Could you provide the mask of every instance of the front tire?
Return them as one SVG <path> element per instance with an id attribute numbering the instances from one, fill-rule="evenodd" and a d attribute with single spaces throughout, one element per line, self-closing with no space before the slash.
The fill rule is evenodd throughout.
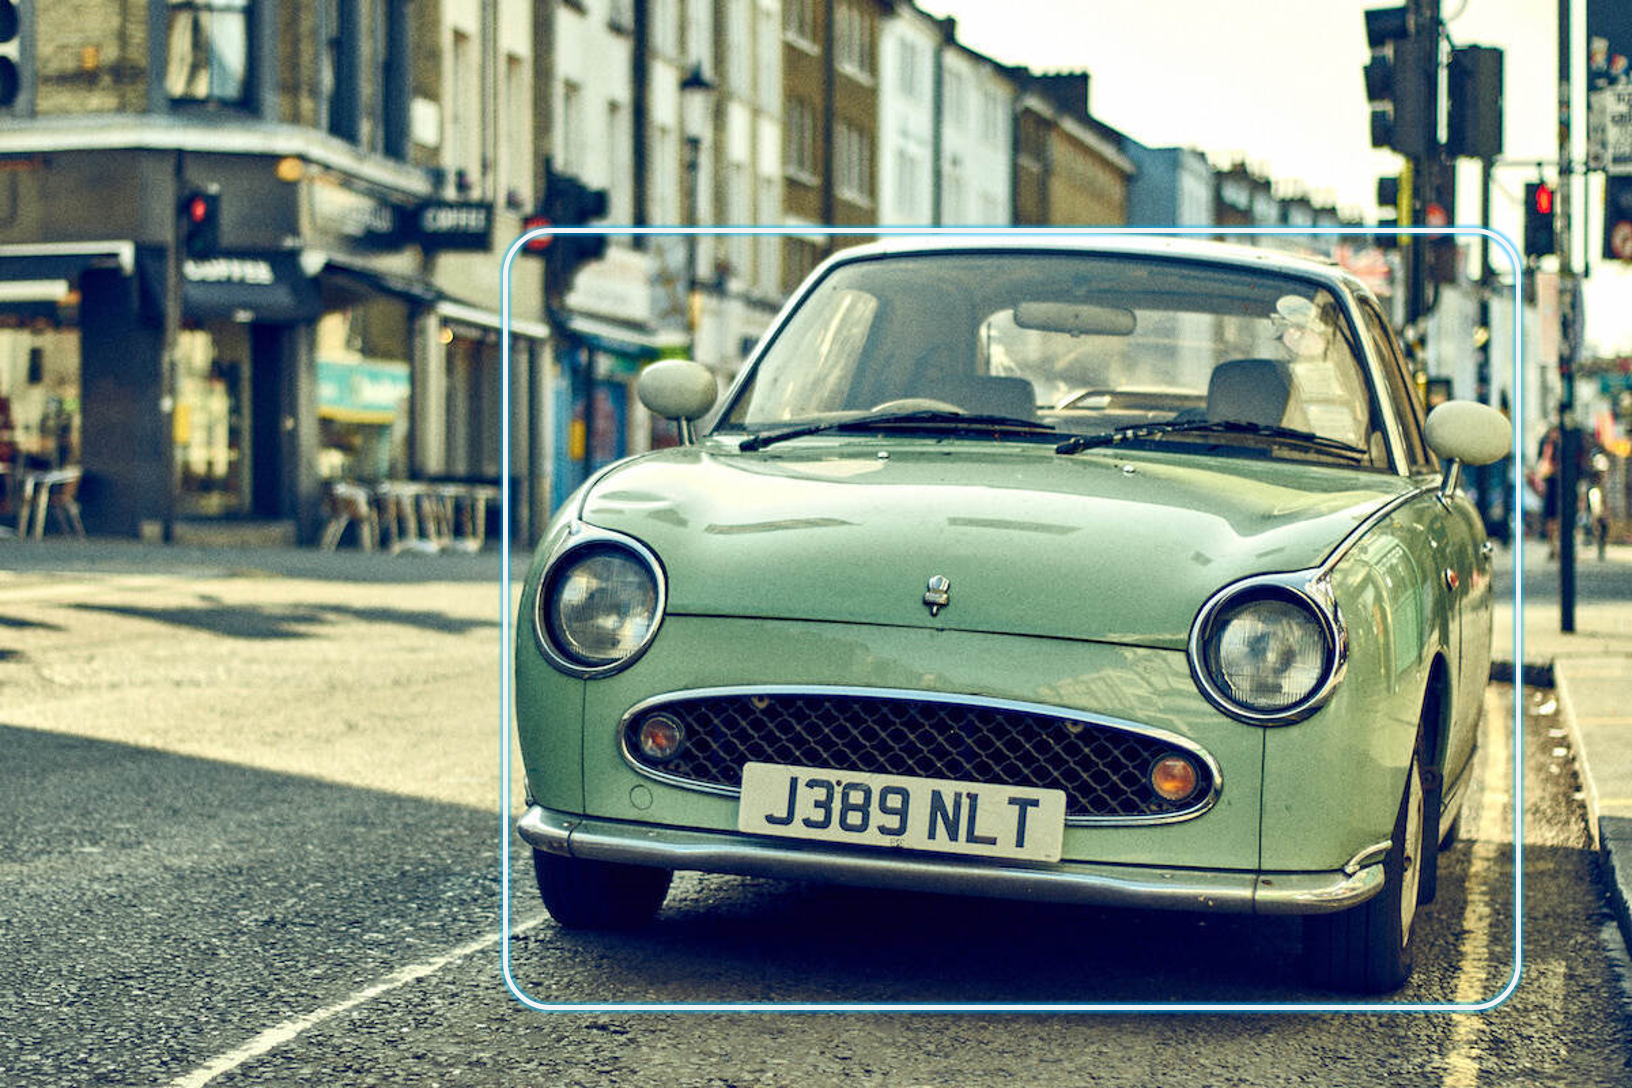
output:
<path id="1" fill-rule="evenodd" d="M 1424 857 L 1426 793 L 1420 753 L 1414 753 L 1393 831 L 1393 846 L 1384 860 L 1385 885 L 1382 891 L 1360 906 L 1332 914 L 1305 917 L 1304 958 L 1310 982 L 1323 988 L 1366 993 L 1390 993 L 1404 984 L 1411 972 L 1415 945 L 1413 941 Z"/>
<path id="2" fill-rule="evenodd" d="M 567 928 L 618 930 L 642 927 L 652 921 L 666 897 L 673 875 L 670 870 L 559 856 L 536 849 L 532 853 L 538 885 L 546 910 L 557 923 Z"/>

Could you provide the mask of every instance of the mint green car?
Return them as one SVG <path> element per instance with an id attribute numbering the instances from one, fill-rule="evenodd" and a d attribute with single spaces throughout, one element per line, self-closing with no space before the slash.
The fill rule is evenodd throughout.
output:
<path id="1" fill-rule="evenodd" d="M 1462 465 L 1495 462 L 1511 444 L 1507 419 L 1479 403 L 1450 401 L 1429 418 L 1379 302 L 1338 267 L 1255 249 L 1177 241 L 1053 239 L 885 242 L 843 251 L 815 270 L 720 399 L 714 375 L 690 361 L 654 363 L 639 384 L 647 408 L 681 423 L 684 445 L 628 458 L 593 477 L 564 505 L 537 550 L 523 595 L 516 647 L 516 712 L 530 805 L 520 823 L 549 913 L 566 927 L 628 927 L 653 919 L 677 869 L 1098 905 L 1305 916 L 1306 965 L 1316 986 L 1373 992 L 1397 989 L 1411 972 L 1415 909 L 1434 898 L 1438 851 L 1452 836 L 1468 784 L 1489 669 L 1492 547 L 1459 484 Z"/>

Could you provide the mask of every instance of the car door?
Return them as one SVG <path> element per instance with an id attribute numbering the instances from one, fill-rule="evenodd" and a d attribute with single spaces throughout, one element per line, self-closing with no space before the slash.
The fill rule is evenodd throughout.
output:
<path id="1" fill-rule="evenodd" d="M 1429 508 L 1424 523 L 1431 566 L 1425 573 L 1425 590 L 1439 597 L 1443 604 L 1447 662 L 1452 666 L 1450 729 L 1444 743 L 1443 771 L 1453 781 L 1471 756 L 1489 666 L 1491 549 L 1487 548 L 1481 520 L 1471 500 L 1459 489 L 1448 495 L 1439 491 L 1440 465 L 1424 439 L 1425 408 L 1394 336 L 1376 307 L 1367 301 L 1360 305 L 1368 330 L 1377 346 L 1385 387 L 1399 425 L 1406 471 L 1424 486 L 1435 489 L 1415 500 Z M 1423 601 L 1430 614 L 1442 611 Z"/>

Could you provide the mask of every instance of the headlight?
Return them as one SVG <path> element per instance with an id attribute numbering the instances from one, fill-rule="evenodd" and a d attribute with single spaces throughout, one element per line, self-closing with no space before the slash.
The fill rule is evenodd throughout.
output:
<path id="1" fill-rule="evenodd" d="M 1277 724 L 1298 720 L 1318 707 L 1334 686 L 1340 672 L 1346 647 L 1342 627 L 1323 585 L 1298 587 L 1298 577 L 1261 579 L 1231 587 L 1211 600 L 1198 617 L 1191 638 L 1191 668 L 1203 693 L 1229 715 L 1258 724 Z"/>
<path id="2" fill-rule="evenodd" d="M 537 600 L 536 628 L 542 650 L 560 667 L 580 675 L 598 675 L 615 670 L 633 661 L 651 640 L 661 619 L 664 595 L 655 557 L 633 540 L 601 534 L 566 551 L 554 561 L 543 577 Z"/>

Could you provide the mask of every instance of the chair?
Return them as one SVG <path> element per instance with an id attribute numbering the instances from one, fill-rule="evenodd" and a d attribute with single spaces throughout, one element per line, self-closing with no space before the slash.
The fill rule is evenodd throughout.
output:
<path id="1" fill-rule="evenodd" d="M 356 522 L 359 547 L 365 551 L 374 551 L 379 531 L 378 521 L 368 489 L 356 484 L 337 481 L 330 484 L 326 497 L 326 505 L 330 515 L 320 541 L 320 549 L 327 551 L 335 551 L 347 526 Z"/>
<path id="2" fill-rule="evenodd" d="M 83 472 L 77 465 L 24 476 L 19 527 L 19 535 L 42 539 L 48 511 L 55 513 L 59 527 L 65 532 L 83 538 L 85 535 L 77 493 Z"/>
<path id="3" fill-rule="evenodd" d="M 1220 363 L 1212 370 L 1207 395 L 1206 418 L 1212 422 L 1227 420 L 1269 426 L 1281 425 L 1287 414 L 1293 391 L 1290 365 L 1283 361 L 1267 358 L 1243 358 Z"/>

